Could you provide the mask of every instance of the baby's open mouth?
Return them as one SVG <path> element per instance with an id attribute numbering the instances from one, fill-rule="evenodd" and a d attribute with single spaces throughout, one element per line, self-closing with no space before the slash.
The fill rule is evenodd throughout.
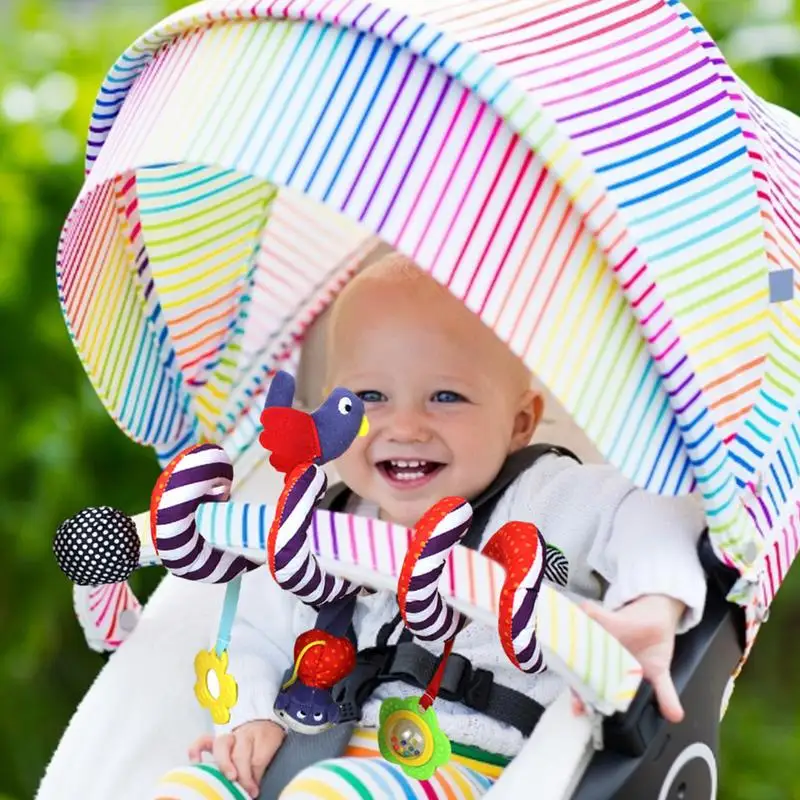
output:
<path id="1" fill-rule="evenodd" d="M 377 468 L 392 482 L 412 485 L 427 480 L 444 468 L 444 463 L 427 460 L 395 460 L 383 460 L 376 464 Z"/>

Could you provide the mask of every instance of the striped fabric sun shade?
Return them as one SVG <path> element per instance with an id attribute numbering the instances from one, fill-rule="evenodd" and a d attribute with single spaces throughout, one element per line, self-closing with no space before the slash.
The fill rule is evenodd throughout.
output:
<path id="1" fill-rule="evenodd" d="M 236 462 L 256 439 L 261 395 L 273 369 L 291 362 L 305 331 L 379 239 L 409 255 L 452 291 L 520 354 L 611 463 L 642 487 L 668 495 L 699 491 L 716 552 L 744 575 L 732 597 L 748 606 L 752 637 L 798 549 L 800 277 L 800 121 L 759 99 L 740 83 L 700 24 L 681 3 L 670 0 L 412 0 L 371 4 L 353 0 L 206 1 L 178 12 L 144 35 L 116 62 L 100 90 L 89 135 L 86 182 L 65 224 L 58 258 L 58 287 L 75 346 L 102 401 L 125 433 L 168 458 L 194 440 L 222 441 Z"/>

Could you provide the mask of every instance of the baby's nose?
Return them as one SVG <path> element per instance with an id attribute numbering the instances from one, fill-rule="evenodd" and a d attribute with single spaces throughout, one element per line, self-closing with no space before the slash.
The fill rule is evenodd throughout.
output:
<path id="1" fill-rule="evenodd" d="M 424 415 L 411 411 L 394 413 L 387 431 L 391 440 L 399 442 L 424 442 L 429 440 L 432 434 Z"/>

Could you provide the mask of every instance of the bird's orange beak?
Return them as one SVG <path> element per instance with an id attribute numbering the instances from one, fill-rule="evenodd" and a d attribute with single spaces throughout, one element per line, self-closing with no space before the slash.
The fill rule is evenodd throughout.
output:
<path id="1" fill-rule="evenodd" d="M 361 424 L 358 433 L 358 437 L 365 437 L 369 432 L 369 422 L 366 414 L 364 414 L 362 418 Z"/>

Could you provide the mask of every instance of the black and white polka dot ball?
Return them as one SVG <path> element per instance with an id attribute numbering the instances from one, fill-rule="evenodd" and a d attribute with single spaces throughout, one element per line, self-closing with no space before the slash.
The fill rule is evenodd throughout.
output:
<path id="1" fill-rule="evenodd" d="M 119 511 L 110 507 L 86 508 L 61 524 L 57 530 L 54 542 L 54 553 L 59 566 L 72 582 L 79 585 L 103 585 L 125 581 L 138 566 L 140 555 L 140 543 L 135 524 L 131 518 Z"/>

